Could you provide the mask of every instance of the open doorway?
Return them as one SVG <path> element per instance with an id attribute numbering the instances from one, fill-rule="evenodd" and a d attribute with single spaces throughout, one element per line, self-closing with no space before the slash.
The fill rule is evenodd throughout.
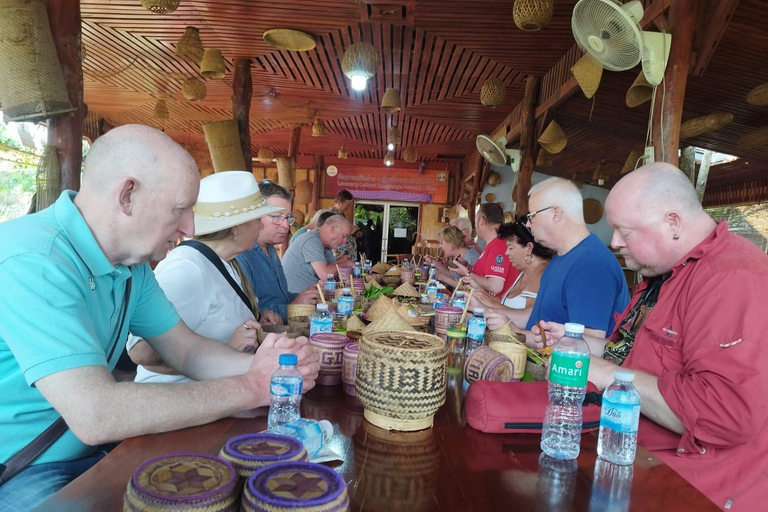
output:
<path id="1" fill-rule="evenodd" d="M 367 257 L 372 260 L 386 261 L 395 255 L 412 253 L 412 248 L 415 242 L 415 236 L 418 230 L 419 208 L 418 204 L 380 202 L 376 201 L 357 201 L 355 208 L 355 216 L 354 221 L 361 229 L 363 233 L 361 240 L 358 244 L 358 251 L 366 253 Z"/>

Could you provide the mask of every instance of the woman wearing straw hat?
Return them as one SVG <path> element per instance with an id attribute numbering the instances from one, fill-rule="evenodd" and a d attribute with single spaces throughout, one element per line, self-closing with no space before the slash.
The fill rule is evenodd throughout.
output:
<path id="1" fill-rule="evenodd" d="M 237 350 L 252 351 L 257 347 L 256 331 L 260 329 L 257 301 L 248 280 L 244 278 L 235 257 L 254 246 L 261 228 L 260 217 L 284 210 L 282 208 L 268 205 L 262 197 L 255 179 L 251 173 L 240 171 L 228 171 L 211 175 L 201 180 L 198 198 L 195 208 L 195 238 L 177 246 L 155 269 L 156 278 L 169 300 L 173 303 L 182 319 L 195 333 L 226 343 Z M 128 342 L 129 355 L 138 365 L 136 382 L 182 382 L 190 379 L 172 372 L 146 342 L 131 335 Z"/>

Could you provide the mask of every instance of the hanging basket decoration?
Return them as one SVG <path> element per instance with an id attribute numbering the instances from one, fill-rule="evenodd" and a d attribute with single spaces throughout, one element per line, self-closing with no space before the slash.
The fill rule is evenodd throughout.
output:
<path id="1" fill-rule="evenodd" d="M 312 35 L 298 30 L 290 29 L 271 29 L 263 32 L 263 38 L 266 43 L 281 50 L 294 51 L 310 51 L 316 47 L 316 40 Z"/>
<path id="2" fill-rule="evenodd" d="M 347 159 L 348 157 L 348 151 L 343 145 L 339 148 L 338 153 L 338 158 L 341 159 Z"/>
<path id="3" fill-rule="evenodd" d="M 190 101 L 201 101 L 206 97 L 207 91 L 206 85 L 200 80 L 195 78 L 191 78 L 182 83 L 181 92 L 184 97 L 185 98 Z"/>
<path id="4" fill-rule="evenodd" d="M 738 141 L 739 148 L 747 149 L 751 149 L 768 144 L 768 125 L 743 135 Z"/>
<path id="5" fill-rule="evenodd" d="M 374 76 L 379 66 L 379 56 L 375 48 L 372 44 L 365 42 L 358 42 L 350 46 L 343 54 L 341 65 L 344 75 L 351 79 L 355 77 L 361 77 L 366 80 Z"/>
<path id="6" fill-rule="evenodd" d="M 596 61 L 590 54 L 585 53 L 583 57 L 572 66 L 571 70 L 586 98 L 591 99 L 597 91 L 601 80 L 603 70 L 603 66 Z"/>
<path id="7" fill-rule="evenodd" d="M 746 98 L 747 103 L 754 105 L 761 106 L 768 105 L 768 82 L 756 87 L 750 91 Z"/>
<path id="8" fill-rule="evenodd" d="M 487 181 L 487 183 L 491 186 L 495 186 L 502 182 L 502 180 L 501 175 L 497 172 L 495 171 L 491 171 L 488 176 Z"/>
<path id="9" fill-rule="evenodd" d="M 196 64 L 200 64 L 202 60 L 204 52 L 204 48 L 201 41 L 198 28 L 191 26 L 187 26 L 183 34 L 176 45 L 175 54 L 179 57 L 185 60 Z"/>
<path id="10" fill-rule="evenodd" d="M 418 159 L 419 154 L 416 149 L 412 147 L 408 147 L 403 150 L 402 156 L 403 160 L 407 163 L 415 163 Z"/>
<path id="11" fill-rule="evenodd" d="M 4 121 L 36 121 L 75 110 L 70 101 L 51 32 L 45 3 L 40 0 L 22 2 L 0 2 L 0 86 L 0 102 L 2 106 Z"/>
<path id="12" fill-rule="evenodd" d="M 506 90 L 506 86 L 502 80 L 496 77 L 491 77 L 486 79 L 481 88 L 480 97 L 481 102 L 484 106 L 494 108 L 500 105 L 504 102 Z"/>
<path id="13" fill-rule="evenodd" d="M 154 13 L 159 14 L 166 14 L 174 12 L 178 7 L 180 3 L 180 0 L 141 0 L 141 5 L 146 9 Z"/>
<path id="14" fill-rule="evenodd" d="M 572 176 L 571 180 L 573 184 L 577 186 L 577 188 L 582 189 L 584 184 L 584 183 L 583 179 L 580 173 L 576 173 Z"/>
<path id="15" fill-rule="evenodd" d="M 513 19 L 518 28 L 524 31 L 536 31 L 546 27 L 551 19 L 553 14 L 553 4 L 552 0 L 515 0 L 513 7 Z"/>
<path id="16" fill-rule="evenodd" d="M 401 110 L 401 101 L 398 89 L 392 88 L 388 88 L 383 96 L 381 105 L 381 109 L 388 113 L 393 113 L 397 112 Z"/>
<path id="17" fill-rule="evenodd" d="M 169 111 L 167 105 L 166 100 L 160 98 L 155 105 L 153 113 L 155 118 L 162 120 L 167 120 L 169 117 Z"/>
<path id="18" fill-rule="evenodd" d="M 728 113 L 717 113 L 692 119 L 687 121 L 681 125 L 679 137 L 682 139 L 695 137 L 709 132 L 721 129 L 732 123 L 734 118 L 732 114 Z"/>
<path id="19" fill-rule="evenodd" d="M 237 121 L 235 119 L 203 124 L 203 129 L 213 164 L 214 172 L 218 172 L 236 170 L 242 170 L 246 169 L 244 156 L 240 142 L 240 136 Z"/>
<path id="20" fill-rule="evenodd" d="M 599 200 L 594 198 L 588 198 L 583 201 L 583 212 L 584 220 L 586 224 L 596 224 L 602 219 L 603 215 L 603 207 Z"/>
<path id="21" fill-rule="evenodd" d="M 400 144 L 401 140 L 401 134 L 398 127 L 394 124 L 390 129 L 387 136 L 387 142 L 392 143 L 396 145 Z"/>
<path id="22" fill-rule="evenodd" d="M 567 138 L 562 129 L 556 121 L 552 121 L 538 139 L 539 144 L 547 151 L 552 154 L 558 154 L 564 149 L 567 143 Z"/>
<path id="23" fill-rule="evenodd" d="M 297 183 L 295 188 L 294 199 L 295 203 L 303 205 L 309 204 L 312 200 L 313 188 L 313 184 L 309 181 L 304 180 Z"/>
<path id="24" fill-rule="evenodd" d="M 274 155 L 273 150 L 267 147 L 264 147 L 259 150 L 257 157 L 257 160 L 261 163 L 265 164 L 269 164 L 273 163 Z"/>
<path id="25" fill-rule="evenodd" d="M 535 163 L 535 167 L 546 167 L 550 166 L 553 160 L 554 156 L 549 152 L 545 149 L 541 148 L 538 154 L 537 159 Z"/>
<path id="26" fill-rule="evenodd" d="M 278 173 L 278 184 L 287 189 L 291 189 L 295 187 L 296 167 L 295 159 L 292 157 L 278 157 L 276 161 Z"/>
<path id="27" fill-rule="evenodd" d="M 326 128 L 320 120 L 316 119 L 313 124 L 311 134 L 314 137 L 321 137 L 326 135 Z"/>
<path id="28" fill-rule="evenodd" d="M 226 65 L 220 50 L 212 48 L 207 48 L 204 52 L 201 64 L 200 72 L 203 77 L 214 79 L 221 79 L 225 77 L 226 73 Z"/>
<path id="29" fill-rule="evenodd" d="M 644 73 L 641 71 L 631 86 L 628 90 L 625 98 L 625 102 L 628 107 L 634 108 L 650 100 L 652 96 L 653 89 L 646 79 Z"/>
<path id="30" fill-rule="evenodd" d="M 631 151 L 621 170 L 621 175 L 627 174 L 635 169 L 638 162 L 645 152 L 641 149 L 636 149 Z"/>
<path id="31" fill-rule="evenodd" d="M 592 178 L 592 182 L 596 183 L 599 186 L 603 186 L 610 179 L 610 175 L 607 170 L 604 159 L 596 168 L 593 174 Z"/>

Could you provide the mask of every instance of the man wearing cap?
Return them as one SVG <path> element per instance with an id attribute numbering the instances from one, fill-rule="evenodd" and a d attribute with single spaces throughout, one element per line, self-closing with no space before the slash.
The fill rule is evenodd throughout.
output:
<path id="1" fill-rule="evenodd" d="M 184 323 L 160 289 L 147 262 L 162 259 L 179 238 L 194 235 L 193 209 L 198 195 L 199 175 L 193 159 L 169 137 L 152 128 L 129 124 L 112 130 L 95 141 L 86 158 L 80 192 L 64 191 L 54 205 L 44 211 L 0 224 L 0 309 L 3 315 L 0 330 L 0 462 L 8 465 L 1 478 L 5 480 L 16 466 L 8 462 L 46 430 L 62 434 L 23 470 L 0 485 L 0 504 L 28 510 L 104 457 L 97 446 L 129 437 L 203 424 L 244 410 L 269 405 L 269 381 L 280 353 L 296 352 L 306 389 L 312 388 L 318 369 L 317 356 L 304 340 L 269 335 L 254 357 L 193 333 Z M 128 330 L 141 337 L 174 369 L 201 382 L 167 385 L 116 382 L 110 373 L 122 353 Z M 255 196 L 231 203 L 221 210 L 199 212 L 208 220 L 245 214 L 263 206 Z"/>

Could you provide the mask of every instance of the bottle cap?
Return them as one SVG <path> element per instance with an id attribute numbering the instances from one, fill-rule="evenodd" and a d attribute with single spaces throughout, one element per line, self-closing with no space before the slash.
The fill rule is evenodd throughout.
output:
<path id="1" fill-rule="evenodd" d="M 334 274 L 330 273 L 328 274 L 327 275 L 327 280 L 334 280 Z"/>
<path id="2" fill-rule="evenodd" d="M 279 357 L 279 364 L 282 365 L 296 365 L 298 361 L 298 358 L 296 354 L 281 354 Z"/>
<path id="3" fill-rule="evenodd" d="M 346 287 L 342 289 L 342 293 L 350 293 L 351 291 L 351 289 L 347 287 Z"/>
<path id="4" fill-rule="evenodd" d="M 474 313 L 475 316 L 480 315 L 484 315 L 484 308 L 475 308 L 473 313 Z"/>
<path id="5" fill-rule="evenodd" d="M 316 306 L 316 310 L 328 310 L 328 304 L 324 303 L 318 303 Z"/>
<path id="6" fill-rule="evenodd" d="M 633 382 L 635 378 L 635 374 L 629 370 L 620 368 L 620 369 L 615 370 L 614 375 L 614 380 L 619 380 L 625 382 Z"/>
<path id="7" fill-rule="evenodd" d="M 576 333 L 583 334 L 585 329 L 584 325 L 576 323 L 569 323 L 571 322 L 564 324 L 564 330 L 567 332 L 571 332 Z"/>

